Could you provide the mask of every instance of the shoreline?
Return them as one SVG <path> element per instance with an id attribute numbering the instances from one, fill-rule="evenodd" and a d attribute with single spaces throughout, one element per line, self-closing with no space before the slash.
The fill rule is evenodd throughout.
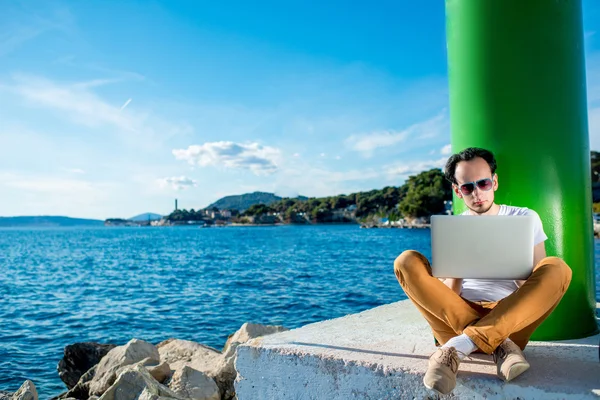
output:
<path id="1" fill-rule="evenodd" d="M 430 224 L 395 225 L 373 224 L 368 224 L 357 222 L 320 222 L 318 223 L 267 223 L 263 224 L 249 223 L 240 223 L 218 224 L 207 225 L 193 224 L 178 224 L 150 225 L 152 224 L 134 225 L 130 224 L 126 225 L 114 225 L 110 224 L 104 225 L 104 227 L 113 228 L 123 228 L 154 227 L 158 228 L 181 227 L 196 227 L 200 229 L 212 228 L 210 229 L 219 228 L 246 227 L 270 227 L 293 226 L 342 226 L 355 225 L 362 229 L 430 229 Z"/>

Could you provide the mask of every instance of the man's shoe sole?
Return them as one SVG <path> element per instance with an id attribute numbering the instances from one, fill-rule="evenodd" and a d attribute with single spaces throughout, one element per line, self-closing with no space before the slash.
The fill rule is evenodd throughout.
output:
<path id="1" fill-rule="evenodd" d="M 431 387 L 428 385 L 424 383 L 424 385 L 427 389 L 432 391 L 436 393 L 439 396 L 444 396 L 445 394 L 432 387 Z"/>
<path id="2" fill-rule="evenodd" d="M 528 363 L 517 363 L 512 366 L 509 370 L 507 376 L 503 379 L 507 382 L 508 382 L 514 379 L 530 368 L 530 364 Z"/>
<path id="3" fill-rule="evenodd" d="M 429 390 L 433 391 L 434 392 L 438 395 L 440 396 L 444 396 L 452 392 L 452 389 L 450 392 L 446 393 L 444 393 L 436 389 L 432 386 L 430 386 L 423 381 L 424 386 Z"/>

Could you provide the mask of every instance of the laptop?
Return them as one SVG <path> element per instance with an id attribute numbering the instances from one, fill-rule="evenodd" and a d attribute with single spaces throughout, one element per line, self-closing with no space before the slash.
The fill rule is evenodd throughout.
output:
<path id="1" fill-rule="evenodd" d="M 533 270 L 534 218 L 529 216 L 456 216 L 438 215 L 431 218 L 432 275 L 439 278 L 500 279 L 520 280 L 528 278 Z"/>

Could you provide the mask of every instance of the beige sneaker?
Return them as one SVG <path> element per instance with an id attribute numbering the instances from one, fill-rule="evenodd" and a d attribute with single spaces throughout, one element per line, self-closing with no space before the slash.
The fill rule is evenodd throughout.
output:
<path id="1" fill-rule="evenodd" d="M 453 346 L 448 348 L 440 348 L 430 357 L 428 367 L 423 379 L 425 387 L 429 389 L 434 390 L 443 395 L 450 393 L 456 387 L 456 377 L 460 361 L 459 357 L 455 348 Z"/>
<path id="2" fill-rule="evenodd" d="M 510 381 L 529 369 L 530 365 L 526 360 L 520 348 L 513 342 L 504 341 L 494 352 L 493 356 L 497 366 L 497 375 L 502 379 L 506 381 Z"/>

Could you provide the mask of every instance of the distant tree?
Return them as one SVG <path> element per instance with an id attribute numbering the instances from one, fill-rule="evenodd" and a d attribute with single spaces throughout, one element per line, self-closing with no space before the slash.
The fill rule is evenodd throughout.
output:
<path id="1" fill-rule="evenodd" d="M 258 216 L 273 212 L 275 211 L 274 209 L 269 206 L 262 204 L 256 204 L 254 205 L 253 205 L 247 210 L 243 213 L 243 216 Z"/>
<path id="2" fill-rule="evenodd" d="M 313 209 L 311 213 L 312 218 L 314 222 L 318 223 L 327 222 L 331 222 L 332 218 L 332 212 L 327 209 L 321 208 L 319 209 Z"/>
<path id="3" fill-rule="evenodd" d="M 592 183 L 595 183 L 600 182 L 600 152 L 595 151 L 591 151 L 591 173 Z"/>
<path id="4" fill-rule="evenodd" d="M 405 185 L 407 185 L 407 192 L 399 204 L 399 208 L 403 215 L 407 217 L 424 217 L 436 214 L 441 214 L 444 210 L 444 200 L 451 200 L 452 196 L 451 185 L 444 177 L 443 172 L 439 169 L 430 169 L 432 170 L 422 172 L 415 176 L 410 176 Z"/>
<path id="5" fill-rule="evenodd" d="M 342 209 L 346 208 L 349 204 L 348 201 L 346 197 L 342 195 L 343 196 L 338 196 L 330 198 L 330 205 L 331 209 Z"/>
<path id="6" fill-rule="evenodd" d="M 382 189 L 383 195 L 383 201 L 385 209 L 390 211 L 395 209 L 400 200 L 400 190 L 395 187 L 386 187 Z"/>

